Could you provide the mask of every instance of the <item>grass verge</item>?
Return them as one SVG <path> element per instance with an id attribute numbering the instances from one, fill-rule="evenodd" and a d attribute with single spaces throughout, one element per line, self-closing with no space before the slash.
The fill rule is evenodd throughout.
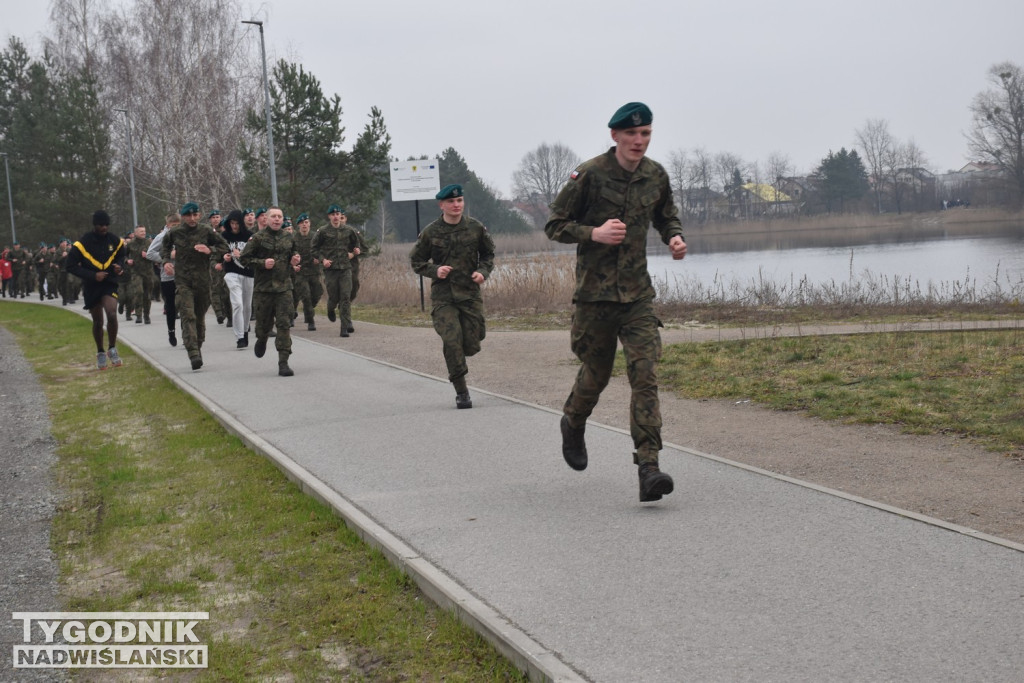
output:
<path id="1" fill-rule="evenodd" d="M 912 434 L 955 434 L 974 439 L 988 448 L 1019 458 L 1024 455 L 1024 329 L 941 332 L 904 332 L 834 336 L 781 337 L 730 342 L 676 344 L 666 347 L 659 373 L 662 386 L 686 398 L 749 399 L 778 410 L 801 410 L 818 417 L 856 423 L 893 424 Z M 624 367 L 620 358 L 618 372 Z"/>
<path id="2" fill-rule="evenodd" d="M 209 669 L 181 673 L 153 670 L 153 675 L 204 681 L 296 680 L 475 681 L 526 680 L 517 670 L 474 632 L 426 600 L 410 580 L 357 538 L 330 509 L 301 493 L 270 462 L 248 450 L 189 397 L 126 348 L 121 350 L 125 367 L 98 372 L 92 364 L 90 322 L 68 312 L 47 307 L 0 303 L 0 323 L 12 332 L 37 373 L 47 395 L 58 452 L 57 478 L 63 497 L 52 531 L 52 544 L 61 566 L 61 600 L 72 611 L 210 611 L 210 620 L 196 632 L 209 647 Z M 94 680 L 86 671 L 76 680 Z"/>

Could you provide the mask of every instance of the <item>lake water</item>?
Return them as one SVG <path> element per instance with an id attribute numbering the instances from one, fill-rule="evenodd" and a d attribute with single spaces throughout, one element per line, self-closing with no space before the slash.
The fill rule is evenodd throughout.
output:
<path id="1" fill-rule="evenodd" d="M 997 281 L 1002 291 L 1024 291 L 1024 225 L 1010 234 L 963 237 L 937 237 L 916 241 L 887 242 L 882 238 L 869 243 L 837 246 L 773 248 L 733 251 L 710 251 L 701 249 L 699 237 L 688 237 L 690 252 L 683 261 L 673 261 L 664 246 L 650 249 L 648 254 L 649 270 L 655 279 L 669 283 L 670 288 L 689 282 L 698 282 L 707 287 L 715 283 L 744 287 L 764 282 L 788 285 L 804 280 L 813 285 L 858 281 L 877 282 L 883 279 L 919 284 L 922 289 L 955 283 L 967 284 L 978 292 L 991 291 Z"/>

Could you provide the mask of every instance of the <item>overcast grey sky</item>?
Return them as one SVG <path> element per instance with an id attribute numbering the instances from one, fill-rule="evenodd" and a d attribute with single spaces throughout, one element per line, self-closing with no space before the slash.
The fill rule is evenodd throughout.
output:
<path id="1" fill-rule="evenodd" d="M 509 195 L 512 174 L 525 153 L 543 142 L 566 144 L 584 159 L 603 151 L 609 143 L 606 121 L 620 104 L 639 99 L 654 110 L 654 134 L 649 156 L 665 162 L 671 150 L 703 147 L 711 153 L 726 151 L 762 163 L 774 150 L 787 154 L 798 172 L 810 172 L 830 150 L 854 146 L 854 132 L 869 118 L 887 119 L 891 134 L 904 141 L 914 138 L 936 172 L 961 167 L 968 159 L 963 135 L 970 125 L 969 103 L 986 86 L 987 69 L 1001 60 L 1024 64 L 1024 2 L 1020 0 L 856 0 L 790 0 L 714 2 L 575 0 L 466 1 L 381 0 L 353 3 L 330 0 L 266 0 L 247 15 L 264 20 L 269 59 L 297 61 L 320 80 L 326 92 L 341 95 L 349 145 L 365 124 L 371 105 L 383 110 L 396 156 L 436 154 L 453 145 L 484 180 Z M 49 15 L 45 2 L 2 0 L 3 34 L 23 37 L 35 55 Z"/>

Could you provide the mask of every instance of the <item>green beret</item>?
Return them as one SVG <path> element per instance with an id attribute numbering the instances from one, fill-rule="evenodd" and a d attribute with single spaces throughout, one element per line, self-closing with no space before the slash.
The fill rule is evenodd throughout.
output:
<path id="1" fill-rule="evenodd" d="M 345 214 L 345 210 L 340 206 L 336 204 L 331 204 L 327 210 L 327 214 L 338 213 Z"/>
<path id="2" fill-rule="evenodd" d="M 197 203 L 193 202 L 188 202 L 183 205 L 180 210 L 179 213 L 184 216 L 184 215 L 194 213 L 199 213 L 199 207 Z"/>
<path id="3" fill-rule="evenodd" d="M 463 189 L 461 185 L 455 184 L 449 184 L 444 187 L 436 194 L 435 198 L 438 200 L 443 200 L 463 196 Z"/>
<path id="4" fill-rule="evenodd" d="M 255 217 L 257 218 L 261 215 L 267 212 L 269 210 L 265 207 L 260 207 L 255 210 Z"/>
<path id="5" fill-rule="evenodd" d="M 298 215 L 296 219 L 296 223 L 300 223 L 304 221 L 309 220 L 309 217 L 307 213 L 303 212 Z"/>
<path id="6" fill-rule="evenodd" d="M 213 216 L 217 216 L 221 215 L 221 213 L 218 209 L 214 209 L 208 214 L 207 219 L 209 219 L 213 217 Z"/>
<path id="7" fill-rule="evenodd" d="M 645 104 L 638 102 L 632 102 L 624 105 L 615 112 L 609 121 L 608 126 L 611 129 L 624 129 L 628 128 L 648 125 L 652 123 L 653 119 L 653 115 L 650 109 Z"/>
<path id="8" fill-rule="evenodd" d="M 243 217 L 246 215 L 255 213 L 253 212 L 255 211 L 251 208 L 247 207 L 242 210 L 242 213 Z"/>

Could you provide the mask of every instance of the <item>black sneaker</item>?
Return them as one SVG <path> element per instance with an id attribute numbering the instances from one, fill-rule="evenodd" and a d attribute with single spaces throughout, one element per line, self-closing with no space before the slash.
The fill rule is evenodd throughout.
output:
<path id="1" fill-rule="evenodd" d="M 294 371 L 288 365 L 287 361 L 280 361 L 279 364 L 279 369 L 278 373 L 280 377 L 281 376 L 289 377 L 294 375 Z"/>
<path id="2" fill-rule="evenodd" d="M 243 349 L 247 347 L 248 345 L 246 340 L 243 336 L 243 338 L 237 340 L 236 343 L 236 348 L 239 349 Z"/>
<path id="3" fill-rule="evenodd" d="M 267 344 L 266 338 L 261 339 L 257 337 L 254 347 L 254 353 L 257 358 L 261 358 L 265 355 Z"/>
<path id="4" fill-rule="evenodd" d="M 562 437 L 562 451 L 565 462 L 573 469 L 579 471 L 586 470 L 588 463 L 588 456 L 584 437 L 585 427 L 579 428 L 571 427 L 567 416 L 563 415 L 560 425 Z"/>
<path id="5" fill-rule="evenodd" d="M 674 482 L 668 474 L 661 472 L 657 464 L 647 463 L 639 466 L 639 502 L 650 502 L 660 500 L 662 496 L 672 493 L 674 486 Z"/>
<path id="6" fill-rule="evenodd" d="M 172 347 L 176 347 L 178 342 L 174 331 L 170 331 L 168 334 L 168 338 L 169 342 Z"/>
<path id="7" fill-rule="evenodd" d="M 456 394 L 456 407 L 459 409 L 471 409 L 473 404 L 469 393 L 466 392 Z"/>

